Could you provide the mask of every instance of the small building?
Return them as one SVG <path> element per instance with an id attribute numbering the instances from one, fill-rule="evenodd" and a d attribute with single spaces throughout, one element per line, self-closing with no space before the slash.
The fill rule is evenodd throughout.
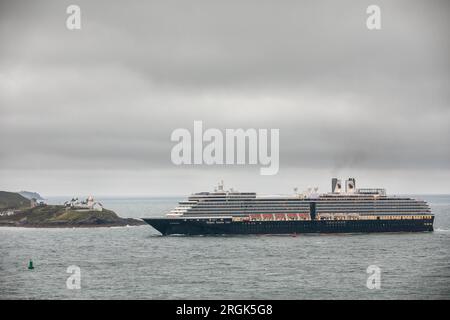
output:
<path id="1" fill-rule="evenodd" d="M 96 201 L 95 200 L 93 196 L 89 196 L 85 201 L 81 201 L 80 202 L 78 198 L 73 198 L 69 201 L 67 201 L 63 204 L 68 208 L 70 208 L 77 211 L 102 211 L 103 207 L 101 203 Z"/>
<path id="2" fill-rule="evenodd" d="M 45 204 L 44 200 L 39 200 L 35 198 L 32 198 L 30 201 L 31 208 L 34 208 L 40 206 L 46 206 L 46 202 Z"/>
<path id="3" fill-rule="evenodd" d="M 11 216 L 17 213 L 18 212 L 20 211 L 18 210 L 9 209 L 1 212 L 0 211 L 0 216 Z"/>

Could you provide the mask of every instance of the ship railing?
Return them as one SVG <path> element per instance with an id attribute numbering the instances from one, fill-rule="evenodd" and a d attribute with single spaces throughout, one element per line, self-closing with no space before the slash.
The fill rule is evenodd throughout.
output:
<path id="1" fill-rule="evenodd" d="M 232 217 L 238 221 L 290 221 L 307 220 L 311 220 L 311 219 L 309 214 L 301 213 L 292 213 L 282 214 L 276 213 L 278 214 L 249 214 L 248 216 L 240 217 Z"/>
<path id="2" fill-rule="evenodd" d="M 361 214 L 351 213 L 347 214 L 343 213 L 317 213 L 317 219 L 322 220 L 415 220 L 432 219 L 433 215 L 429 214 L 374 214 L 376 215 L 370 214 Z"/>

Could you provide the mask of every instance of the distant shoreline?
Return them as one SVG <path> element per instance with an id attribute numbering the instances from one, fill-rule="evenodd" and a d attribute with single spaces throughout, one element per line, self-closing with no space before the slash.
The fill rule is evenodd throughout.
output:
<path id="1" fill-rule="evenodd" d="M 63 225 L 45 224 L 36 224 L 18 225 L 14 224 L 0 223 L 0 228 L 13 228 L 18 229 L 22 228 L 31 229 L 83 229 L 106 228 L 116 228 L 137 227 L 142 226 L 147 224 L 141 220 L 135 219 L 137 223 L 119 225 L 117 224 L 100 224 L 94 225 L 96 224 L 76 225 L 66 225 L 68 224 Z"/>

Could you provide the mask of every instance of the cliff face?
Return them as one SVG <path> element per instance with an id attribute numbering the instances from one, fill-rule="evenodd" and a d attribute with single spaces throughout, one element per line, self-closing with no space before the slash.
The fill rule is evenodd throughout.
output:
<path id="1" fill-rule="evenodd" d="M 61 205 L 44 205 L 31 208 L 29 200 L 16 193 L 6 192 L 0 192 L 0 226 L 38 227 L 90 227 L 113 226 L 140 225 L 145 223 L 140 220 L 119 217 L 115 212 L 105 209 L 101 211 L 81 210 L 74 210 Z"/>

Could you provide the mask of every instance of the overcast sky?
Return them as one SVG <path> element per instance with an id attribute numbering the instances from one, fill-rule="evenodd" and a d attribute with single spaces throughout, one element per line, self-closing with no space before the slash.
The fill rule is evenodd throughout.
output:
<path id="1" fill-rule="evenodd" d="M 141 195 L 186 194 L 210 189 L 220 179 L 239 190 L 267 193 L 289 193 L 295 187 L 319 186 L 322 191 L 328 191 L 331 177 L 356 177 L 358 186 L 386 187 L 390 193 L 450 193 L 450 1 L 282 1 L 212 1 L 0 1 L 0 190 L 32 190 L 48 195 Z M 170 159 L 172 131 L 177 128 L 193 129 L 193 120 L 202 120 L 205 128 L 280 128 L 280 171 L 276 176 L 259 176 L 259 166 L 174 166 Z M 366 28 L 366 7 L 375 3 L 381 7 L 381 30 L 371 31 Z M 66 7 L 74 3 L 81 7 L 81 30 L 70 31 L 66 27 Z"/>

